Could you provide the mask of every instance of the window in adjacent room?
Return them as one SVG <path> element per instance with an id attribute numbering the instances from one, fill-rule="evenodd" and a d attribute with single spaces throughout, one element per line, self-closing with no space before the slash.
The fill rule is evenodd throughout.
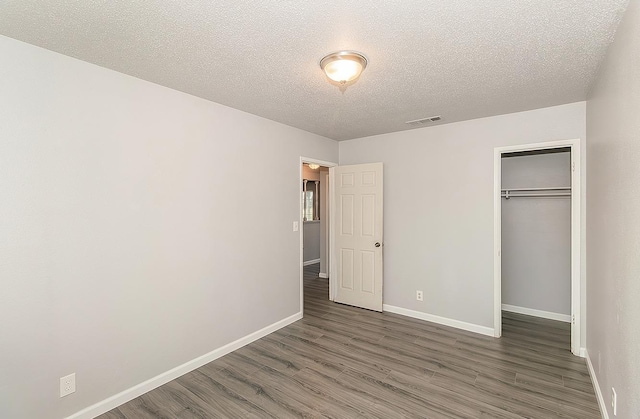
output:
<path id="1" fill-rule="evenodd" d="M 302 187 L 302 201 L 303 199 L 302 211 L 303 221 L 319 220 L 319 181 L 311 181 L 304 179 Z"/>

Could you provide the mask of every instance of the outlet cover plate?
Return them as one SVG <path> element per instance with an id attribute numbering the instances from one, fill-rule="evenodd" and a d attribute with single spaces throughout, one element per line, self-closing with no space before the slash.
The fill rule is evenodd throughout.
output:
<path id="1" fill-rule="evenodd" d="M 60 397 L 63 397 L 73 393 L 76 391 L 75 373 L 60 378 Z"/>

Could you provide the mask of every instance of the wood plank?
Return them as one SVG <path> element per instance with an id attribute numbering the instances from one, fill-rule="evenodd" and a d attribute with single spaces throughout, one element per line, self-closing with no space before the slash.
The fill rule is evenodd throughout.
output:
<path id="1" fill-rule="evenodd" d="M 305 313 L 304 318 L 106 413 L 101 419 L 210 418 L 244 417 L 249 418 L 327 417 L 344 419 L 357 418 L 496 418 L 500 419 L 533 418 L 600 418 L 598 406 L 585 361 L 569 353 L 570 326 L 565 323 L 513 313 L 503 313 L 503 338 L 497 339 L 391 313 L 379 313 L 333 303 L 328 300 L 328 280 L 319 278 L 317 264 L 305 267 L 304 291 Z"/>

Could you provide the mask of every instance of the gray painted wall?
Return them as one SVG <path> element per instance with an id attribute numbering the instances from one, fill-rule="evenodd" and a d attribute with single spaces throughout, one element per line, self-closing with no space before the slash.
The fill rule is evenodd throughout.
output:
<path id="1" fill-rule="evenodd" d="M 502 303 L 520 307 L 567 315 L 571 314 L 571 197 L 555 197 L 551 198 L 533 197 L 502 199 Z M 571 186 L 571 174 L 570 170 L 571 156 L 569 152 L 509 157 L 502 159 L 502 188 L 523 188 Z"/>
<path id="2" fill-rule="evenodd" d="M 300 219 L 300 155 L 337 162 L 339 146 L 334 141 L 36 47 L 0 36 L 0 197 L 0 409 L 0 418 L 62 418 L 300 311 L 299 232 L 292 232 L 292 222 Z M 59 399 L 59 378 L 72 372 L 77 374 L 77 393 Z M 246 188 L 255 182 L 255 173 L 261 173 L 262 188 Z"/>
<path id="3" fill-rule="evenodd" d="M 305 262 L 318 259 L 320 258 L 320 241 L 321 225 L 320 221 L 308 221 L 303 223 L 303 261 Z"/>
<path id="4" fill-rule="evenodd" d="M 303 222 L 303 262 L 319 259 L 320 255 L 321 225 L 320 221 L 311 221 Z M 320 170 L 311 170 L 308 166 L 303 164 L 303 179 L 309 180 L 308 189 L 314 191 L 320 199 L 319 202 L 319 209 L 321 209 L 323 204 L 322 197 L 321 191 L 315 191 L 315 186 L 312 181 L 321 181 L 321 174 Z M 319 189 L 321 189 L 322 185 L 318 183 Z"/>
<path id="5" fill-rule="evenodd" d="M 495 147 L 585 137 L 585 102 L 573 104 L 369 137 L 339 143 L 341 165 L 383 161 L 385 169 L 384 235 L 385 239 L 384 274 L 384 303 L 482 326 L 493 328 L 493 179 Z M 424 290 L 424 302 L 415 300 L 415 290 Z"/>
<path id="6" fill-rule="evenodd" d="M 640 1 L 631 1 L 618 30 L 587 101 L 588 164 L 589 168 L 588 191 L 588 332 L 587 347 L 609 415 L 614 417 L 610 404 L 611 388 L 615 387 L 618 397 L 617 418 L 640 418 L 640 107 Z"/>

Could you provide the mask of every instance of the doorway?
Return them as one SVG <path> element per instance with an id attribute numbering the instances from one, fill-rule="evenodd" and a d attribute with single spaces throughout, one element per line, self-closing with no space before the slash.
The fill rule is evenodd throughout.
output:
<path id="1" fill-rule="evenodd" d="M 381 162 L 343 166 L 333 163 L 300 157 L 300 178 L 302 187 L 300 203 L 300 221 L 294 223 L 294 231 L 300 225 L 300 311 L 304 313 L 305 244 L 304 219 L 316 218 L 309 209 L 318 207 L 324 212 L 324 216 L 320 216 L 320 229 L 324 237 L 321 247 L 322 253 L 318 270 L 318 278 L 328 279 L 328 300 L 360 308 L 382 311 L 383 255 L 383 166 Z M 308 180 L 305 176 L 306 168 L 318 170 L 322 167 L 330 168 L 328 174 L 323 176 L 326 184 L 323 189 L 321 181 L 317 186 L 323 199 L 319 205 L 311 199 L 312 195 L 307 193 Z M 311 256 L 307 256 L 308 261 L 314 261 Z"/>
<path id="2" fill-rule="evenodd" d="M 505 309 L 539 317 L 558 315 L 554 320 L 569 321 L 571 329 L 571 353 L 580 356 L 580 335 L 582 304 L 580 291 L 583 286 L 580 267 L 581 259 L 581 195 L 580 140 L 562 141 L 496 148 L 494 156 L 494 311 L 494 329 L 496 338 L 502 336 L 502 311 Z M 556 234 L 551 242 L 559 248 L 565 243 L 568 248 L 561 249 L 567 259 L 566 263 L 554 255 L 555 259 L 560 261 L 558 266 L 549 268 L 543 260 L 535 260 L 537 248 L 531 241 L 525 243 L 523 249 L 512 249 L 518 238 L 512 237 L 513 230 L 529 231 L 542 245 L 549 246 L 550 241 L 544 234 L 544 227 L 552 233 L 553 226 L 541 226 L 537 229 L 532 225 L 517 226 L 512 218 L 518 213 L 530 215 L 541 211 L 549 213 L 557 212 L 565 206 L 569 220 L 555 220 L 561 235 Z M 556 301 L 538 301 L 539 309 L 522 309 L 511 301 L 529 301 L 525 305 L 535 305 L 535 296 L 525 295 L 527 286 L 506 284 L 514 272 L 514 258 L 541 269 L 542 276 L 552 272 L 570 277 L 565 289 L 557 290 Z M 515 160 L 504 160 L 510 158 L 519 158 L 531 167 L 532 155 L 556 155 L 537 162 L 560 161 L 565 158 L 568 164 L 566 176 L 554 177 L 568 181 L 553 185 L 514 185 L 514 175 L 517 182 L 527 178 L 526 169 L 513 171 Z M 525 199 L 537 201 L 533 208 L 527 208 L 523 204 Z M 519 280 L 529 280 L 536 275 L 527 271 Z M 540 284 L 541 288 L 554 288 L 557 284 Z M 509 228 L 507 237 L 503 236 L 503 222 L 505 228 Z M 510 258 L 506 266 L 503 257 L 506 253 Z M 560 237 L 565 230 L 568 237 Z M 545 306 L 557 308 L 544 310 Z M 550 201 L 541 201 L 545 199 L 555 201 L 550 205 Z"/>
<path id="3" fill-rule="evenodd" d="M 330 275 L 329 215 L 330 193 L 329 189 L 330 181 L 329 169 L 338 165 L 334 163 L 306 157 L 300 157 L 300 190 L 301 194 L 299 214 L 300 240 L 300 311 L 304 313 L 304 284 L 305 278 L 321 278 L 328 279 Z"/>
<path id="4" fill-rule="evenodd" d="M 323 176 L 328 175 L 328 168 L 315 164 L 304 163 L 302 168 L 303 176 L 301 187 L 302 191 L 303 253 L 303 266 L 326 264 L 326 252 L 321 252 L 322 248 L 322 244 L 326 243 L 326 235 L 323 227 L 326 227 L 326 212 L 325 208 L 327 199 L 326 192 L 328 182 L 322 180 Z"/>

